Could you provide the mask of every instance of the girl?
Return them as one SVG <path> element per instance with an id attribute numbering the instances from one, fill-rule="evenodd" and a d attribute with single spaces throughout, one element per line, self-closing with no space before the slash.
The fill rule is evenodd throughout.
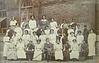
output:
<path id="1" fill-rule="evenodd" d="M 70 57 L 71 60 L 76 61 L 74 60 L 79 60 L 79 46 L 76 40 L 77 39 L 73 39 L 72 42 L 70 50 L 71 50 Z"/>

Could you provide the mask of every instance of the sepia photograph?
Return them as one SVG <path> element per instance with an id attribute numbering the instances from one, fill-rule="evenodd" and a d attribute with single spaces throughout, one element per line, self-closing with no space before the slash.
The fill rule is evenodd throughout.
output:
<path id="1" fill-rule="evenodd" d="M 0 63 L 99 63 L 99 0 L 0 0 Z"/>

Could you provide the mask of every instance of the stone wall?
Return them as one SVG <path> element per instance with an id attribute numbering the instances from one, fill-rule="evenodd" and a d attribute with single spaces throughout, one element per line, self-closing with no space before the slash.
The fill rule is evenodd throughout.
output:
<path id="1" fill-rule="evenodd" d="M 96 29 L 98 36 L 99 34 L 99 0 L 96 0 Z"/>

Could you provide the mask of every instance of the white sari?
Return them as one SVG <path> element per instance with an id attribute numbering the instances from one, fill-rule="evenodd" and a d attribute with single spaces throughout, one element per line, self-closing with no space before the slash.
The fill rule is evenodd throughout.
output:
<path id="1" fill-rule="evenodd" d="M 37 60 L 41 61 L 42 59 L 42 50 L 43 48 L 41 43 L 39 44 L 35 44 L 35 48 L 34 55 L 34 59 L 32 60 Z"/>
<path id="2" fill-rule="evenodd" d="M 10 44 L 9 41 L 10 37 L 6 37 L 6 35 L 3 39 L 4 45 L 3 52 L 3 56 L 5 56 L 6 58 L 7 54 L 8 48 Z"/>
<path id="3" fill-rule="evenodd" d="M 27 35 L 23 35 L 22 37 L 22 41 L 23 40 L 25 45 L 27 45 L 31 39 L 31 37 L 28 33 Z"/>
<path id="4" fill-rule="evenodd" d="M 95 52 L 95 46 L 96 38 L 96 34 L 94 33 L 90 33 L 88 36 L 88 42 L 89 52 L 88 56 L 95 56 L 96 55 Z"/>
<path id="5" fill-rule="evenodd" d="M 63 60 L 63 55 L 62 48 L 62 44 L 61 43 L 59 44 L 56 43 L 54 46 L 55 52 L 55 60 L 60 60 L 58 59 Z"/>
<path id="6" fill-rule="evenodd" d="M 20 44 L 20 41 L 17 45 L 17 55 L 19 59 L 25 59 L 26 58 L 26 54 L 24 49 L 25 47 L 24 48 L 24 43 L 22 41 Z"/>
<path id="7" fill-rule="evenodd" d="M 21 28 L 19 27 L 17 27 L 13 30 L 16 32 L 16 36 L 19 38 L 21 38 L 21 37 L 23 33 Z"/>
<path id="8" fill-rule="evenodd" d="M 78 43 L 72 43 L 71 46 L 71 50 L 72 50 L 70 54 L 70 59 L 77 58 L 75 59 L 79 59 L 79 48 Z"/>
<path id="9" fill-rule="evenodd" d="M 29 25 L 30 29 L 35 29 L 37 27 L 36 22 L 36 20 L 29 20 Z"/>

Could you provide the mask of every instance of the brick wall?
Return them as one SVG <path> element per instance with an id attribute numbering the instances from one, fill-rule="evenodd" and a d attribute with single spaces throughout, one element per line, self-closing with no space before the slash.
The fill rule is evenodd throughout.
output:
<path id="1" fill-rule="evenodd" d="M 52 4 L 54 5 L 47 5 L 49 6 L 45 5 L 47 6 L 42 6 L 42 13 L 40 14 L 45 15 L 49 18 L 56 18 L 56 19 L 59 23 L 61 20 L 61 23 L 63 19 L 65 19 L 69 22 L 71 22 L 72 17 L 73 18 L 77 20 L 74 21 L 78 22 L 89 23 L 93 26 L 95 26 L 95 7 L 94 0 L 77 0 L 69 2 L 67 0 L 67 2 Z"/>

